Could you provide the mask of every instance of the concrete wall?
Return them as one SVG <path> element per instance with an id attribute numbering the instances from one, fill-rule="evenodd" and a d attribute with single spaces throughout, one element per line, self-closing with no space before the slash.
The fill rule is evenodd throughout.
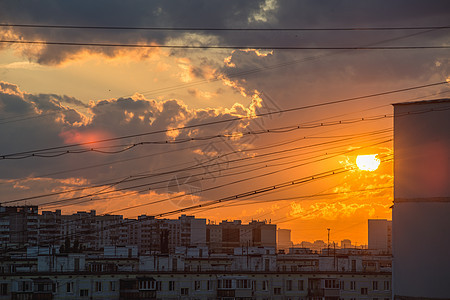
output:
<path id="1" fill-rule="evenodd" d="M 434 111 L 430 112 L 431 109 L 442 109 L 446 107 L 450 107 L 450 100 L 442 102 L 420 102 L 417 104 L 400 104 L 394 105 L 394 168 L 395 184 L 394 195 L 396 199 L 403 198 L 409 199 L 414 198 L 449 197 L 450 193 L 450 110 Z"/>
<path id="2" fill-rule="evenodd" d="M 450 298 L 449 278 L 450 262 L 449 252 L 450 246 L 450 109 L 450 100 L 446 100 L 399 104 L 394 105 L 394 196 L 393 219 L 393 278 L 394 296 L 406 299 L 413 297 L 421 297 L 429 299 Z"/>

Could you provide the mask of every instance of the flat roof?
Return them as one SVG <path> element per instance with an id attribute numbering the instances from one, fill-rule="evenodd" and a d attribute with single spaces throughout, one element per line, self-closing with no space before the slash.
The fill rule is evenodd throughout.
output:
<path id="1" fill-rule="evenodd" d="M 443 99 L 442 99 L 424 100 L 420 101 L 404 102 L 394 103 L 391 105 L 414 105 L 427 104 L 444 103 L 450 103 L 450 98 L 445 98 Z"/>

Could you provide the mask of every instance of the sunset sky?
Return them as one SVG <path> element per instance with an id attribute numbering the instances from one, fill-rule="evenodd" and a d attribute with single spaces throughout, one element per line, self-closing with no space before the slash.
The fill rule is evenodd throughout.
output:
<path id="1" fill-rule="evenodd" d="M 393 134 L 392 103 L 449 97 L 449 48 L 450 1 L 215 1 L 16 1 L 2 0 L 0 4 L 0 189 L 0 202 L 6 205 L 38 204 L 44 210 L 60 209 L 65 213 L 96 209 L 98 214 L 108 213 L 134 217 L 142 214 L 157 215 L 221 199 L 230 200 L 182 212 L 213 221 L 240 219 L 244 222 L 266 220 L 292 230 L 292 241 L 327 240 L 327 228 L 331 229 L 330 239 L 337 242 L 347 238 L 358 244 L 367 244 L 367 218 L 391 218 L 393 183 L 392 142 Z M 356 156 L 376 153 L 382 164 L 374 172 L 356 169 Z M 18 44 L 10 41 L 35 41 L 79 44 L 72 45 Z M 79 28 L 6 26 L 13 25 L 59 25 Z M 121 45 L 117 47 L 85 45 L 93 43 Z M 129 47 L 125 45 L 148 45 L 152 47 Z M 177 218 L 178 212 L 165 217 Z"/>

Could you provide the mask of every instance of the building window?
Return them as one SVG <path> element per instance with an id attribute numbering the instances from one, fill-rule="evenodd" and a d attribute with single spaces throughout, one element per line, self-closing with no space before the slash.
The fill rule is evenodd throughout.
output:
<path id="1" fill-rule="evenodd" d="M 23 292 L 27 291 L 31 291 L 31 282 L 27 281 L 23 281 L 19 283 L 19 291 Z"/>
<path id="2" fill-rule="evenodd" d="M 80 289 L 80 297 L 88 297 L 89 295 L 89 290 L 87 289 Z"/>
<path id="3" fill-rule="evenodd" d="M 332 288 L 339 288 L 339 285 L 337 280 L 333 279 L 328 279 L 326 280 L 325 281 L 325 288 L 329 289 Z"/>
<path id="4" fill-rule="evenodd" d="M 354 281 L 350 281 L 350 290 L 354 291 L 355 289 L 356 291 L 356 282 Z"/>
<path id="5" fill-rule="evenodd" d="M 175 289 L 175 281 L 169 281 L 169 291 L 174 291 Z"/>
<path id="6" fill-rule="evenodd" d="M 232 280 L 230 279 L 224 279 L 223 282 L 223 287 L 221 288 L 227 289 L 231 289 L 232 287 Z"/>
<path id="7" fill-rule="evenodd" d="M 157 291 L 161 291 L 162 290 L 161 285 L 162 287 L 162 282 L 160 281 L 156 281 L 156 289 Z"/>
<path id="8" fill-rule="evenodd" d="M 384 290 L 388 291 L 389 289 L 390 291 L 390 281 L 384 281 Z"/>
<path id="9" fill-rule="evenodd" d="M 242 289 L 246 289 L 250 288 L 250 285 L 248 280 L 246 279 L 238 279 L 236 282 L 236 288 Z"/>
<path id="10" fill-rule="evenodd" d="M 74 271 L 79 271 L 80 269 L 80 258 L 74 258 Z"/>
<path id="11" fill-rule="evenodd" d="M 299 291 L 303 291 L 304 289 L 304 281 L 302 280 L 298 280 L 298 289 Z"/>
<path id="12" fill-rule="evenodd" d="M 286 290 L 288 291 L 292 291 L 292 280 L 287 280 L 286 283 Z"/>
<path id="13" fill-rule="evenodd" d="M 345 288 L 345 282 L 344 281 L 340 281 L 339 284 L 339 286 L 340 290 L 344 290 Z"/>
<path id="14" fill-rule="evenodd" d="M 53 291 L 53 285 L 48 283 L 38 283 L 37 286 L 37 291 L 40 292 L 49 292 Z"/>
<path id="15" fill-rule="evenodd" d="M 153 280 L 144 280 L 139 282 L 139 289 L 142 290 L 153 290 L 158 287 L 158 283 Z"/>
<path id="16" fill-rule="evenodd" d="M 116 282 L 114 281 L 110 281 L 110 291 L 115 291 L 116 289 Z"/>
<path id="17" fill-rule="evenodd" d="M 101 292 L 102 290 L 102 282 L 96 281 L 95 284 L 95 292 Z"/>
<path id="18" fill-rule="evenodd" d="M 262 289 L 263 291 L 267 291 L 268 289 L 268 281 L 264 280 L 263 282 L 262 280 Z"/>
<path id="19" fill-rule="evenodd" d="M 181 288 L 181 295 L 189 295 L 189 288 Z"/>
<path id="20" fill-rule="evenodd" d="M 0 295 L 5 296 L 3 295 L 8 295 L 8 284 L 6 283 L 1 283 L 0 286 Z"/>
<path id="21" fill-rule="evenodd" d="M 374 291 L 378 290 L 378 281 L 373 281 L 373 290 L 376 290 Z"/>
<path id="22" fill-rule="evenodd" d="M 368 293 L 368 288 L 361 288 L 361 295 L 367 295 Z"/>
<path id="23" fill-rule="evenodd" d="M 265 259 L 265 266 L 264 267 L 265 271 L 269 271 L 270 269 L 270 259 Z"/>
<path id="24" fill-rule="evenodd" d="M 212 280 L 208 280 L 207 283 L 207 290 L 213 290 L 213 281 Z"/>
<path id="25" fill-rule="evenodd" d="M 275 287 L 274 290 L 274 295 L 281 295 L 281 288 L 279 287 Z"/>
<path id="26" fill-rule="evenodd" d="M 68 282 L 66 285 L 66 292 L 68 293 L 72 293 L 73 291 L 73 282 Z"/>
<path id="27" fill-rule="evenodd" d="M 201 282 L 199 281 L 194 281 L 194 288 L 196 291 L 200 290 L 201 286 Z"/>

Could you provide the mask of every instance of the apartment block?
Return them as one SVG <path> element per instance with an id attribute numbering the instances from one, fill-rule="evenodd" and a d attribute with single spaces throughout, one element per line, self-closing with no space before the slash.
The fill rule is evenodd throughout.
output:
<path id="1" fill-rule="evenodd" d="M 31 245 L 36 245 L 38 242 L 38 206 L 0 206 L 0 244 L 1 248 L 20 247 Z"/>
<path id="2" fill-rule="evenodd" d="M 206 299 L 365 299 L 391 299 L 391 268 L 383 264 L 391 257 L 384 255 L 374 255 L 369 252 L 347 253 L 342 252 L 336 256 L 320 255 L 309 251 L 291 251 L 286 254 L 277 253 L 273 247 L 235 247 L 233 254 L 219 253 L 210 253 L 206 247 L 178 247 L 174 254 L 138 255 L 136 246 L 125 247 L 111 246 L 101 252 L 71 253 L 56 253 L 49 248 L 36 251 L 37 246 L 26 253 L 14 253 L 0 262 L 2 273 L 0 277 L 0 299 Z M 372 267 L 367 269 L 368 261 Z"/>
<path id="3" fill-rule="evenodd" d="M 229 253 L 233 253 L 235 247 L 256 247 L 260 246 L 265 247 L 276 247 L 276 234 L 277 230 L 275 224 L 269 224 L 265 221 L 256 221 L 254 220 L 247 224 L 242 224 L 241 220 L 236 220 L 232 221 L 223 221 L 218 224 L 209 223 L 206 227 L 206 240 L 210 251 L 218 253 L 220 252 Z"/>

